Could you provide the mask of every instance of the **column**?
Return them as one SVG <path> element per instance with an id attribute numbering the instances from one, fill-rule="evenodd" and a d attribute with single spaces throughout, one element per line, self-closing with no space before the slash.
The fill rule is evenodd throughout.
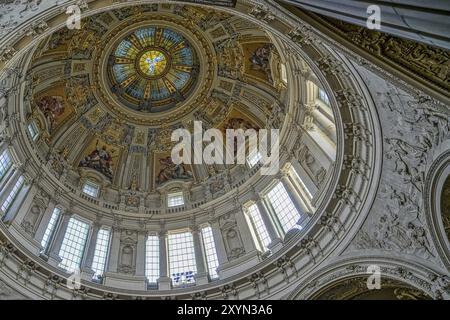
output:
<path id="1" fill-rule="evenodd" d="M 93 260 L 95 252 L 96 242 L 97 244 L 98 233 L 100 229 L 100 224 L 96 223 L 94 223 L 91 229 L 91 235 L 88 242 L 87 247 L 86 253 L 82 262 L 82 270 L 81 276 L 84 280 L 91 281 L 93 277 L 95 272 L 92 269 Z"/>
<path id="2" fill-rule="evenodd" d="M 266 206 L 263 202 L 263 199 L 260 198 L 255 201 L 264 224 L 271 239 L 271 242 L 267 248 L 274 252 L 278 251 L 281 247 L 282 245 L 282 241 L 277 231 L 277 229 L 272 218 L 271 217 L 269 211 L 268 211 Z"/>
<path id="3" fill-rule="evenodd" d="M 49 247 L 49 263 L 57 267 L 61 261 L 61 259 L 59 256 L 59 252 L 61 248 L 63 240 L 67 230 L 68 225 L 72 215 L 67 211 L 63 211 L 62 214 L 61 222 Z"/>
<path id="4" fill-rule="evenodd" d="M 315 108 L 313 112 L 313 115 L 319 125 L 320 129 L 324 132 L 333 143 L 336 143 L 337 139 L 335 126 L 333 122 L 324 115 L 321 111 L 316 108 Z"/>
<path id="5" fill-rule="evenodd" d="M 161 290 L 167 290 L 171 289 L 171 279 L 168 275 L 168 265 L 167 242 L 167 232 L 166 230 L 162 230 L 159 234 L 159 244 L 160 262 L 160 277 L 158 280 L 158 289 Z"/>
<path id="6" fill-rule="evenodd" d="M 194 247 L 195 256 L 197 269 L 197 273 L 195 277 L 196 279 L 196 283 L 200 285 L 202 284 L 206 284 L 209 282 L 208 278 L 208 274 L 206 266 L 206 258 L 204 257 L 203 242 L 201 238 L 201 231 L 198 227 L 194 227 L 192 231 Z"/>
<path id="7" fill-rule="evenodd" d="M 305 205 L 305 210 L 309 212 L 313 212 L 314 210 L 312 203 L 312 199 L 313 199 L 316 192 L 317 192 L 317 188 L 314 183 L 310 178 L 304 175 L 307 175 L 304 169 L 296 158 L 292 157 L 289 161 L 291 165 L 292 170 L 296 172 L 301 182 L 296 183 L 297 178 L 290 176 L 290 180 L 295 189 L 297 189 L 300 197 L 303 201 Z"/>
<path id="8" fill-rule="evenodd" d="M 121 229 L 117 227 L 113 227 L 112 230 L 112 237 L 110 249 L 109 259 L 108 261 L 107 272 L 117 272 L 118 263 L 120 246 L 121 230 Z"/>
<path id="9" fill-rule="evenodd" d="M 219 266 L 219 270 L 222 265 L 223 265 L 228 262 L 228 259 L 225 246 L 220 228 L 219 223 L 217 219 L 210 220 L 210 224 L 212 231 L 215 245 L 218 258 Z"/>
<path id="10" fill-rule="evenodd" d="M 136 276 L 140 276 L 145 277 L 145 267 L 146 247 L 147 231 L 138 231 L 137 253 L 136 260 Z"/>

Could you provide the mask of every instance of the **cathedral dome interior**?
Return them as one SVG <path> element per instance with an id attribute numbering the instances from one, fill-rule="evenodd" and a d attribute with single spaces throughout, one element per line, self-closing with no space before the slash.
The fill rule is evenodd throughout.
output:
<path id="1" fill-rule="evenodd" d="M 82 300 L 188 300 L 303 300 L 450 299 L 450 38 L 439 23 L 450 13 L 450 6 L 414 4 L 412 17 L 395 10 L 400 0 L 381 7 L 389 22 L 378 31 L 366 27 L 367 13 L 363 10 L 364 19 L 348 21 L 346 12 L 362 14 L 352 0 L 331 8 L 312 7 L 305 1 L 232 0 L 214 1 L 33 1 L 0 3 L 0 299 Z M 178 142 L 172 137 L 181 130 L 194 139 L 184 146 L 205 151 L 220 142 L 239 141 L 236 137 L 227 140 L 230 131 L 252 133 L 260 139 L 269 131 L 272 150 L 251 150 L 251 139 L 244 141 L 245 160 L 239 163 L 240 148 L 215 150 L 214 156 L 221 154 L 232 162 L 176 162 L 172 153 Z M 266 159 L 276 159 L 277 171 L 266 175 Z M 371 289 L 371 274 L 380 274 L 380 287 Z M 204 140 L 196 142 L 198 123 Z M 425 20 L 411 20 L 422 11 Z M 206 137 L 211 129 L 220 136 Z"/>
<path id="2" fill-rule="evenodd" d="M 174 107 L 185 100 L 193 86 L 200 70 L 197 60 L 197 54 L 190 43 L 180 34 L 168 28 L 156 26 L 146 26 L 133 31 L 125 37 L 119 40 L 118 44 L 114 47 L 108 59 L 108 78 L 111 90 L 123 104 L 142 112 L 160 112 Z"/>

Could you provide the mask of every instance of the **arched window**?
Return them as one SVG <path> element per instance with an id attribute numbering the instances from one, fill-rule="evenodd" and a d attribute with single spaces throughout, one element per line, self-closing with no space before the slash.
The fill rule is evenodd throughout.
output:
<path id="1" fill-rule="evenodd" d="M 32 140 L 35 142 L 39 135 L 39 130 L 37 126 L 35 121 L 31 121 L 28 125 L 28 127 L 27 128 Z"/>
<path id="2" fill-rule="evenodd" d="M 281 65 L 281 79 L 285 85 L 288 83 L 287 69 L 285 64 L 283 62 Z"/>
<path id="3" fill-rule="evenodd" d="M 12 162 L 10 158 L 9 152 L 6 150 L 4 150 L 0 155 L 0 180 L 4 178 L 5 175 L 11 167 L 12 166 Z"/>
<path id="4" fill-rule="evenodd" d="M 210 226 L 202 227 L 201 231 L 203 243 L 204 251 L 206 259 L 208 269 L 208 273 L 211 279 L 215 279 L 219 277 L 217 270 L 219 266 L 218 258 L 214 239 L 212 230 Z"/>
<path id="5" fill-rule="evenodd" d="M 89 225 L 86 223 L 72 217 L 69 221 L 65 235 L 59 252 L 59 256 L 62 260 L 59 266 L 64 269 L 68 272 L 74 272 L 79 270 L 85 248 L 86 242 L 88 237 L 89 229 Z"/>
<path id="6" fill-rule="evenodd" d="M 288 193 L 285 188 L 282 182 L 278 182 L 267 194 L 266 198 L 269 205 L 271 209 L 277 218 L 285 234 L 286 233 L 295 227 L 299 227 L 297 224 L 300 218 L 300 215 Z"/>
<path id="7" fill-rule="evenodd" d="M 97 198 L 99 194 L 99 186 L 92 182 L 88 181 L 83 186 L 82 192 L 87 195 L 94 198 Z"/>
<path id="8" fill-rule="evenodd" d="M 191 232 L 181 232 L 177 233 L 168 234 L 169 269 L 173 285 L 177 286 L 194 283 L 196 282 L 194 277 L 197 271 L 196 264 L 193 236 Z"/>
<path id="9" fill-rule="evenodd" d="M 14 186 L 7 197 L 6 198 L 1 206 L 2 213 L 6 213 L 13 203 L 22 188 L 24 184 L 24 177 L 20 176 L 16 182 Z"/>
<path id="10" fill-rule="evenodd" d="M 109 250 L 110 236 L 110 229 L 103 228 L 98 231 L 96 244 L 94 253 L 92 266 L 91 268 L 94 272 L 94 279 L 102 277 L 104 273 Z"/>
<path id="11" fill-rule="evenodd" d="M 160 276 L 160 262 L 159 258 L 160 254 L 159 249 L 160 248 L 159 237 L 155 235 L 151 235 L 147 237 L 146 246 L 146 276 L 149 283 L 157 283 L 157 281 Z"/>
<path id="12" fill-rule="evenodd" d="M 51 241 L 51 240 L 54 236 L 55 231 L 61 215 L 61 209 L 57 207 L 54 208 L 52 215 L 46 229 L 43 237 L 41 241 L 41 245 L 43 249 L 43 252 L 46 252 Z"/>
<path id="13" fill-rule="evenodd" d="M 172 193 L 168 194 L 168 207 L 175 207 L 184 205 L 184 199 L 183 192 L 175 192 L 177 193 Z"/>
<path id="14" fill-rule="evenodd" d="M 250 168 L 252 168 L 256 166 L 260 161 L 262 158 L 262 157 L 260 153 L 261 152 L 255 151 L 248 156 L 247 161 L 248 164 Z"/>
<path id="15" fill-rule="evenodd" d="M 261 214 L 256 204 L 251 204 L 253 205 L 248 206 L 245 211 L 248 223 L 255 243 L 258 249 L 263 252 L 267 251 L 268 247 L 271 242 L 271 239 L 269 235 L 266 227 L 262 219 Z"/>
<path id="16" fill-rule="evenodd" d="M 319 88 L 318 91 L 318 99 L 324 103 L 328 105 L 330 105 L 329 97 L 328 96 L 325 91 L 321 88 Z"/>

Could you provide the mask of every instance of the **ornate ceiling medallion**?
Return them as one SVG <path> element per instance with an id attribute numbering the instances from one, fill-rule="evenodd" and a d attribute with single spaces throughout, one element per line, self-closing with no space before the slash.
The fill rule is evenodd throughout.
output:
<path id="1" fill-rule="evenodd" d="M 192 89 L 196 83 L 199 69 L 198 55 L 187 39 L 179 33 L 167 27 L 153 26 L 146 26 L 135 30 L 120 40 L 113 50 L 109 59 L 108 68 L 108 78 L 112 91 L 123 105 L 137 111 L 154 113 L 171 110 L 179 103 L 184 101 L 191 93 Z"/>
<path id="2" fill-rule="evenodd" d="M 96 98 L 117 117 L 124 121 L 146 126 L 160 126 L 164 123 L 174 124 L 197 109 L 207 104 L 216 70 L 216 58 L 213 46 L 197 26 L 190 23 L 184 16 L 147 13 L 124 20 L 117 24 L 101 37 L 101 41 L 106 46 L 94 53 L 93 73 L 94 91 Z"/>
<path id="3" fill-rule="evenodd" d="M 167 71 L 169 57 L 161 51 L 157 49 L 151 49 L 143 52 L 142 56 L 137 60 L 139 63 L 139 69 L 142 74 L 150 78 L 157 78 Z"/>

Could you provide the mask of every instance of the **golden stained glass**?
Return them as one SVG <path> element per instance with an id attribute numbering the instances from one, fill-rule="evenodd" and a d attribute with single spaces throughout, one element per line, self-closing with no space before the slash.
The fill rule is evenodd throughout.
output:
<path id="1" fill-rule="evenodd" d="M 151 77 L 159 76 L 164 72 L 167 66 L 167 59 L 165 55 L 161 51 L 157 50 L 149 50 L 142 55 L 140 59 L 139 65 L 142 73 Z"/>
<path id="2" fill-rule="evenodd" d="M 145 26 L 135 30 L 120 40 L 112 51 L 108 72 L 112 93 L 118 97 L 121 103 L 130 108 L 144 112 L 161 112 L 173 108 L 188 97 L 195 87 L 199 70 L 199 63 L 196 52 L 186 38 L 176 31 L 165 27 Z"/>

